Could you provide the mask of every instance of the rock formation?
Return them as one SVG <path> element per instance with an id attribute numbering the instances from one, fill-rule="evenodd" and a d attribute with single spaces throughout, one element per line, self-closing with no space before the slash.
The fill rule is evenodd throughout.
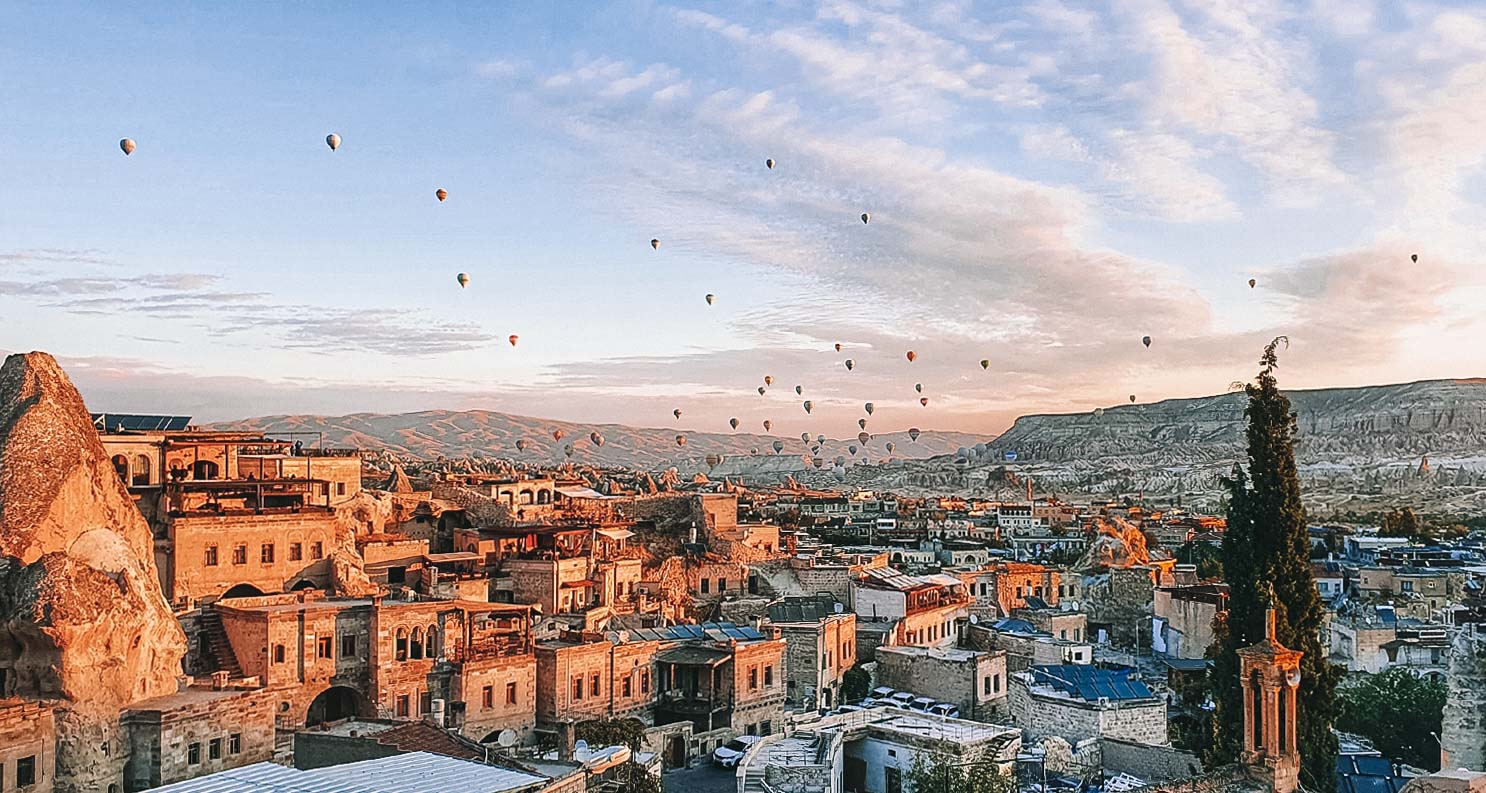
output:
<path id="1" fill-rule="evenodd" d="M 1466 768 L 1479 769 L 1486 767 L 1486 631 L 1480 631 L 1475 623 L 1461 626 L 1453 641 L 1449 657 L 1448 695 L 1442 716 L 1441 747 L 1442 769 Z"/>
<path id="2" fill-rule="evenodd" d="M 1144 534 L 1134 525 L 1118 517 L 1100 520 L 1095 524 L 1096 536 L 1091 539 L 1083 556 L 1074 567 L 1083 572 L 1098 572 L 1114 568 L 1122 568 L 1150 563 L 1150 559 Z"/>
<path id="3" fill-rule="evenodd" d="M 110 464 L 81 397 L 51 355 L 34 353 L 9 356 L 0 370 L 0 664 L 7 693 L 27 699 L 59 699 L 56 791 L 100 791 L 122 779 L 126 740 L 118 725 L 119 710 L 131 702 L 175 692 L 185 649 L 185 636 L 163 597 L 154 559 L 152 533 Z"/>

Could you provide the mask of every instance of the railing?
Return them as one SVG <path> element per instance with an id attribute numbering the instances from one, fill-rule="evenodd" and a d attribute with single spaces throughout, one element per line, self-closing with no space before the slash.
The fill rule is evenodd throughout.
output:
<path id="1" fill-rule="evenodd" d="M 730 698 L 723 698 L 715 700 L 678 691 L 664 691 L 657 696 L 657 707 L 663 707 L 677 712 L 694 714 L 714 712 L 731 709 L 733 703 Z"/>
<path id="2" fill-rule="evenodd" d="M 525 655 L 530 652 L 528 644 L 522 639 L 511 639 L 509 640 L 494 640 L 473 642 L 469 646 L 454 648 L 446 656 L 450 661 L 458 662 L 495 659 Z"/>

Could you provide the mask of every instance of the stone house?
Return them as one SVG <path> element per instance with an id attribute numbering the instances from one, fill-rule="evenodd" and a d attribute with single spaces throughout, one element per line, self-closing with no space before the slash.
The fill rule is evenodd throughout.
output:
<path id="1" fill-rule="evenodd" d="M 129 756 L 125 769 L 125 791 L 138 791 L 273 759 L 275 748 L 275 716 L 280 693 L 264 688 L 227 688 L 224 672 L 210 685 L 191 685 L 178 693 L 134 703 L 125 710 L 120 720 L 129 737 Z"/>
<path id="2" fill-rule="evenodd" d="M 889 568 L 865 570 L 852 584 L 852 603 L 858 616 L 859 656 L 866 657 L 866 650 L 882 646 L 951 647 L 957 642 L 960 623 L 968 618 L 970 599 L 962 580 L 950 575 L 909 576 Z M 870 635 L 870 641 L 862 641 Z"/>
<path id="3" fill-rule="evenodd" d="M 1005 713 L 1007 694 L 1007 660 L 1005 651 L 925 648 L 913 647 L 888 647 L 879 649 L 876 656 L 878 681 L 881 685 L 954 704 L 958 707 L 962 718 L 989 721 Z"/>
<path id="4" fill-rule="evenodd" d="M 1039 605 L 1058 606 L 1060 595 L 1061 573 L 1056 569 L 1033 563 L 997 561 L 988 564 L 985 569 L 960 573 L 973 599 L 971 610 L 980 617 L 1009 617 L 1013 610 L 1027 607 L 1029 598 Z"/>
<path id="5" fill-rule="evenodd" d="M 786 643 L 784 674 L 786 682 L 786 705 L 802 709 L 828 708 L 842 704 L 841 689 L 843 676 L 856 662 L 856 615 L 833 597 L 800 598 L 789 597 L 769 605 L 769 623 L 779 630 Z"/>
<path id="6" fill-rule="evenodd" d="M 24 701 L 17 699 L 0 699 L 0 791 L 20 790 L 29 793 L 51 793 L 57 773 L 56 762 L 56 731 L 53 705 L 45 702 Z M 112 793 L 118 793 L 117 785 L 113 785 Z"/>
<path id="7" fill-rule="evenodd" d="M 1227 610 L 1228 590 L 1224 584 L 1199 584 L 1188 586 L 1156 588 L 1153 593 L 1152 648 L 1155 652 L 1182 659 L 1204 659 L 1208 649 L 1215 640 L 1213 624 L 1217 614 Z"/>
<path id="8" fill-rule="evenodd" d="M 1025 671 L 1012 673 L 1008 704 L 1014 723 L 1035 737 L 1056 735 L 1073 744 L 1092 738 L 1111 737 L 1146 744 L 1165 744 L 1169 743 L 1166 702 L 1138 679 L 1133 670 L 1112 669 L 1085 665 L 1062 664 L 1031 667 Z"/>
<path id="9" fill-rule="evenodd" d="M 649 725 L 655 723 L 654 712 L 657 694 L 655 657 L 665 643 L 654 639 L 641 639 L 617 631 L 606 636 L 594 634 L 565 634 L 559 639 L 538 642 L 535 646 L 537 674 L 537 697 L 536 716 L 540 730 L 554 730 L 560 722 L 579 722 L 592 719 L 635 718 Z"/>

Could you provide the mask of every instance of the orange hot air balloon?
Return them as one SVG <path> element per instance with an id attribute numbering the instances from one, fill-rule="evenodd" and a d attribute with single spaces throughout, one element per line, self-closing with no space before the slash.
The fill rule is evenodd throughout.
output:
<path id="1" fill-rule="evenodd" d="M 683 434 L 678 434 L 675 439 L 677 445 L 683 447 L 685 446 L 686 442 L 686 436 Z"/>
<path id="2" fill-rule="evenodd" d="M 448 196 L 448 191 L 442 188 L 437 189 L 435 194 L 438 201 L 442 203 L 446 200 Z"/>
<path id="3" fill-rule="evenodd" d="M 906 356 L 907 359 L 910 363 L 916 360 L 916 353 L 913 350 L 907 351 Z"/>
<path id="4" fill-rule="evenodd" d="M 773 380 L 772 376 L 766 375 L 764 378 L 764 382 L 766 386 L 772 386 Z"/>
<path id="5" fill-rule="evenodd" d="M 121 149 L 126 156 L 130 155 L 136 150 L 136 144 L 131 138 L 124 138 L 120 140 L 119 145 Z"/>
<path id="6" fill-rule="evenodd" d="M 517 346 L 519 339 L 519 335 L 513 334 L 508 337 L 509 344 L 513 347 Z"/>
<path id="7" fill-rule="evenodd" d="M 925 397 L 921 397 L 919 401 L 920 401 L 921 406 L 927 407 L 929 403 L 929 398 Z"/>
<path id="8" fill-rule="evenodd" d="M 834 348 L 836 352 L 840 352 L 844 346 L 840 343 L 835 343 Z"/>
<path id="9" fill-rule="evenodd" d="M 563 430 L 558 429 L 554 430 L 552 434 L 555 441 L 561 441 L 565 434 Z"/>

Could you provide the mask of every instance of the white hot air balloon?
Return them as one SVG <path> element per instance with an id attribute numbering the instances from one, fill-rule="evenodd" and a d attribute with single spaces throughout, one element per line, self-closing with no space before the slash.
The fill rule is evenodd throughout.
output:
<path id="1" fill-rule="evenodd" d="M 341 137 L 337 134 L 332 133 L 326 136 L 326 143 L 331 150 L 333 151 L 337 150 L 341 143 Z"/>
<path id="2" fill-rule="evenodd" d="M 136 148 L 135 142 L 129 138 L 124 138 L 120 140 L 119 145 L 123 153 L 127 156 L 132 154 Z"/>

